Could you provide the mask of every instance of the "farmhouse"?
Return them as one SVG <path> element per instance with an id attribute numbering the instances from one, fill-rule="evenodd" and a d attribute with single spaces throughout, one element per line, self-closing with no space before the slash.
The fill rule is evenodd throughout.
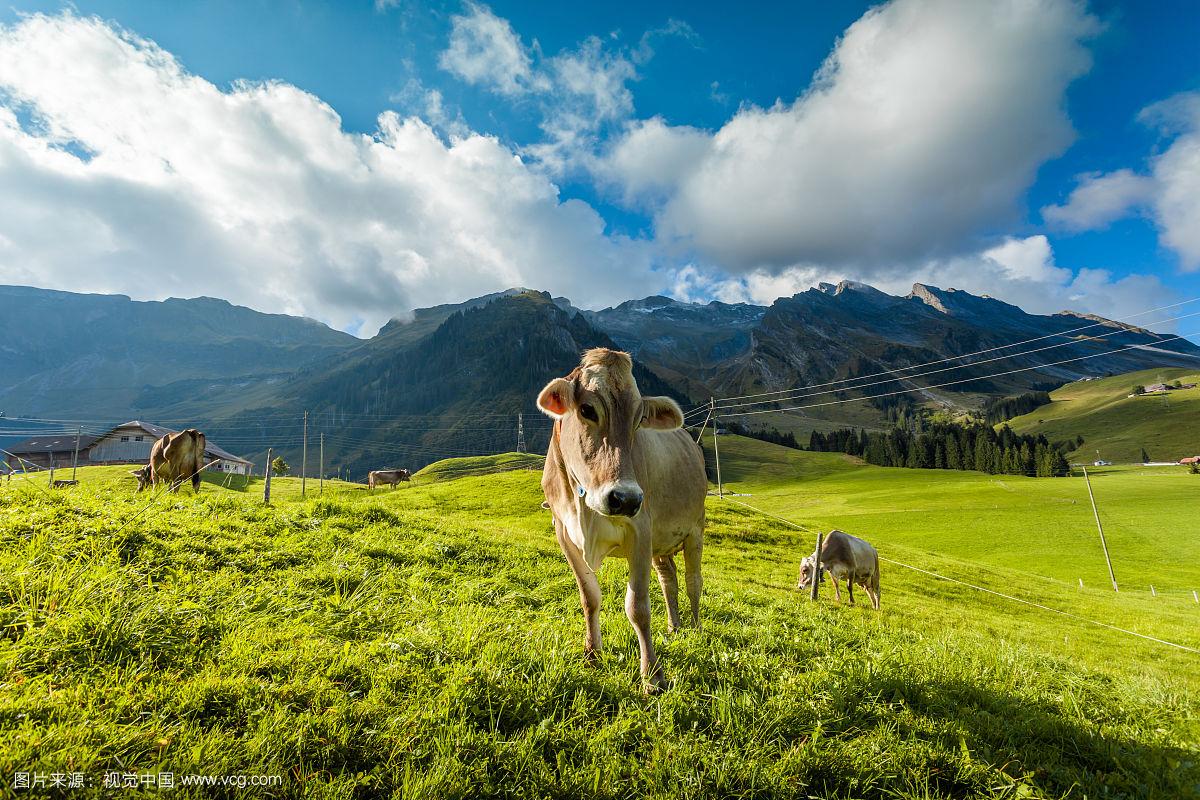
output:
<path id="1" fill-rule="evenodd" d="M 148 462 L 152 445 L 162 436 L 176 431 L 154 424 L 135 420 L 117 426 L 100 436 L 82 436 L 79 441 L 79 464 L 84 465 L 104 465 Z M 8 453 L 24 462 L 43 468 L 70 466 L 73 462 L 76 440 L 75 435 L 34 436 L 7 449 Z M 252 462 L 238 457 L 209 441 L 206 447 L 206 461 L 216 461 L 209 469 L 224 473 L 243 475 L 250 474 Z"/>

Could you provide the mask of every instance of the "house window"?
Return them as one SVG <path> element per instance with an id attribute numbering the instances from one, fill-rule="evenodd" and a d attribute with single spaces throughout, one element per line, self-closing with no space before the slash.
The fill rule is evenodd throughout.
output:
<path id="1" fill-rule="evenodd" d="M 140 442 L 143 441 L 143 436 L 139 435 L 134 437 L 134 441 Z"/>
<path id="2" fill-rule="evenodd" d="M 129 442 L 130 438 L 127 436 L 122 436 L 120 440 L 122 442 Z"/>

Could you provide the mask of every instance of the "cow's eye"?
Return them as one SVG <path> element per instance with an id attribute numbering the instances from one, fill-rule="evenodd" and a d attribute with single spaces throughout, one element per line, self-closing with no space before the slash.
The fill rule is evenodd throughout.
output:
<path id="1" fill-rule="evenodd" d="M 598 422 L 598 415 L 594 407 L 589 404 L 582 404 L 580 407 L 580 414 L 585 419 L 592 422 Z"/>

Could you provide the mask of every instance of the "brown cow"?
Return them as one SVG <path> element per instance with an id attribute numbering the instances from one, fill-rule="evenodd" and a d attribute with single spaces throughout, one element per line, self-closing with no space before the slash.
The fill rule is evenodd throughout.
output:
<path id="1" fill-rule="evenodd" d="M 830 575 L 838 601 L 841 601 L 839 578 L 847 583 L 849 591 L 849 604 L 854 605 L 853 588 L 856 582 L 865 589 L 874 608 L 878 610 L 880 606 L 880 581 L 879 560 L 877 550 L 864 540 L 835 529 L 826 536 L 822 542 L 818 581 L 823 580 L 825 572 Z M 798 589 L 810 588 L 813 578 L 815 558 L 810 554 L 802 560 Z"/>
<path id="2" fill-rule="evenodd" d="M 147 484 L 168 483 L 172 492 L 176 492 L 184 482 L 190 480 L 194 491 L 198 493 L 201 482 L 200 473 L 204 465 L 206 442 L 204 434 L 195 429 L 189 429 L 176 433 L 168 433 L 155 442 L 151 451 L 148 477 L 143 474 L 138 476 L 140 492 Z M 148 468 L 135 472 L 136 475 Z"/>
<path id="3" fill-rule="evenodd" d="M 585 352 L 581 365 L 566 377 L 551 381 L 539 394 L 537 405 L 555 421 L 541 483 L 553 517 L 557 540 L 576 578 L 586 623 L 585 654 L 591 660 L 601 651 L 599 615 L 600 590 L 596 572 L 606 555 L 626 557 L 630 573 L 624 608 L 639 640 L 641 673 L 645 690 L 652 694 L 665 686 L 651 638 L 649 590 L 651 565 L 657 573 L 666 602 L 669 632 L 679 628 L 678 587 L 674 555 L 682 550 L 693 624 L 699 627 L 699 606 L 702 587 L 701 560 L 707 483 L 700 449 L 681 428 L 683 415 L 674 400 L 666 397 L 642 397 L 632 374 L 632 359 L 625 353 L 599 348 Z"/>
<path id="4" fill-rule="evenodd" d="M 369 489 L 374 489 L 377 484 L 386 484 L 395 487 L 401 482 L 408 482 L 412 479 L 408 469 L 400 469 L 398 470 L 378 470 L 369 472 L 368 477 L 368 483 Z"/>

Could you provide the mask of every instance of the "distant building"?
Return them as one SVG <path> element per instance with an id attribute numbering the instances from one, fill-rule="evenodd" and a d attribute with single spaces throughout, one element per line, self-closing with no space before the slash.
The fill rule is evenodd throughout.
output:
<path id="1" fill-rule="evenodd" d="M 0 458 L 9 463 L 6 470 L 21 471 L 32 468 L 69 467 L 73 463 L 77 441 L 75 434 L 62 435 L 58 434 L 51 434 L 32 437 L 0 452 Z M 88 435 L 81 435 L 78 440 L 80 463 L 85 463 L 88 449 L 99 437 Z"/>
<path id="2" fill-rule="evenodd" d="M 155 424 L 134 420 L 118 426 L 99 436 L 83 436 L 79 442 L 79 464 L 84 465 L 139 464 L 148 462 L 153 444 L 163 436 L 176 431 Z M 73 462 L 76 440 L 75 435 L 34 436 L 7 449 L 8 453 L 18 461 L 12 466 L 20 470 L 19 461 L 43 468 L 70 466 Z M 228 474 L 248 475 L 252 468 L 252 462 L 234 455 L 206 439 L 206 461 L 215 463 L 208 469 Z"/>
<path id="3" fill-rule="evenodd" d="M 1109 466 L 1113 464 L 1113 462 L 1105 460 L 1096 460 L 1092 466 Z"/>

